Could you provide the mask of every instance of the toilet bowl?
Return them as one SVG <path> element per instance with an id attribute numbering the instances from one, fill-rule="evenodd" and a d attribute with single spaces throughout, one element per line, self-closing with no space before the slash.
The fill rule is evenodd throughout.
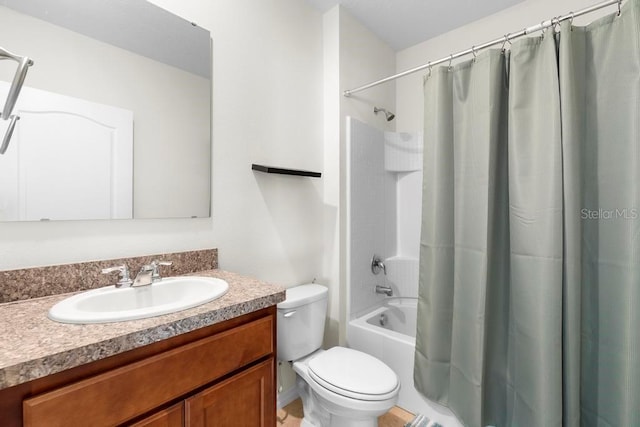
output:
<path id="1" fill-rule="evenodd" d="M 327 289 L 317 284 L 296 286 L 287 290 L 287 299 L 278 305 L 278 359 L 292 362 L 296 376 L 296 385 L 303 404 L 304 417 L 302 427 L 377 427 L 377 417 L 385 413 L 395 405 L 400 387 L 397 375 L 390 368 L 377 358 L 359 351 L 339 346 L 326 350 L 320 349 L 324 327 L 327 299 Z"/>

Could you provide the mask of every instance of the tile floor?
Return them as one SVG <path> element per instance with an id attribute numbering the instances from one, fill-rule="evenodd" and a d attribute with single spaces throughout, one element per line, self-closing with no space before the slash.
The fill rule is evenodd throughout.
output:
<path id="1" fill-rule="evenodd" d="M 302 404 L 300 399 L 297 399 L 277 412 L 278 419 L 276 427 L 299 427 L 303 416 Z M 379 427 L 402 427 L 414 418 L 414 415 L 398 407 L 394 407 L 387 413 L 378 418 Z"/>

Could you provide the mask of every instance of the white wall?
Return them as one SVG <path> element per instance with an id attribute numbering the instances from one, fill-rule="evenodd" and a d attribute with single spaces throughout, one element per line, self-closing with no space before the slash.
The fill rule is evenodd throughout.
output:
<path id="1" fill-rule="evenodd" d="M 341 250 L 340 235 L 341 231 L 340 220 L 340 204 L 341 180 L 340 165 L 341 147 L 340 143 L 342 130 L 340 106 L 341 102 L 340 87 L 340 16 L 342 12 L 341 7 L 335 7 L 324 14 L 323 19 L 324 103 L 324 192 L 325 207 L 324 212 L 324 233 L 323 237 L 325 252 L 323 267 L 323 282 L 330 284 L 327 323 L 326 321 L 324 344 L 327 348 L 342 343 L 341 333 L 344 320 L 344 288 L 341 284 L 340 268 Z"/>
<path id="2" fill-rule="evenodd" d="M 451 54 L 500 37 L 509 32 L 515 32 L 527 27 L 532 26 L 556 16 L 564 15 L 598 3 L 594 0 L 527 0 L 512 7 L 406 49 L 398 52 L 396 57 L 397 73 L 447 56 Z M 396 129 L 409 132 L 422 130 L 423 118 L 423 101 L 422 78 L 425 73 L 419 72 L 396 81 L 396 89 L 397 120 Z M 613 6 L 591 14 L 576 18 L 573 24 L 583 25 L 605 14 L 616 12 L 617 7 Z"/>
<path id="3" fill-rule="evenodd" d="M 347 262 L 348 233 L 345 228 L 347 223 L 347 193 L 346 188 L 347 154 L 347 125 L 346 118 L 351 117 L 380 130 L 395 130 L 395 121 L 387 122 L 383 113 L 376 115 L 373 112 L 374 105 L 395 113 L 395 84 L 383 85 L 354 95 L 349 98 L 342 96 L 342 92 L 393 73 L 395 69 L 395 52 L 385 43 L 351 16 L 345 9 L 341 8 L 340 19 L 340 145 L 340 169 L 341 197 L 340 222 L 343 226 L 341 230 L 340 247 L 340 283 L 343 284 L 341 298 L 341 342 L 346 343 L 347 303 L 347 286 L 349 274 L 349 266 Z"/>
<path id="4" fill-rule="evenodd" d="M 321 273 L 323 252 L 323 180 L 267 175 L 250 171 L 251 163 L 264 163 L 319 171 L 323 171 L 322 84 L 322 15 L 304 2 L 293 0 L 262 1 L 240 0 L 197 1 L 157 0 L 153 2 L 210 30 L 213 41 L 213 219 L 107 221 L 83 221 L 40 223 L 0 223 L 0 270 L 215 247 L 219 248 L 220 267 L 288 286 L 309 281 Z"/>
<path id="5" fill-rule="evenodd" d="M 370 31 L 357 21 L 342 6 L 337 6 L 324 14 L 325 110 L 325 144 L 324 159 L 326 176 L 324 193 L 325 201 L 325 254 L 324 276 L 330 285 L 328 329 L 325 345 L 344 344 L 346 340 L 347 286 L 347 255 L 346 176 L 346 117 L 351 116 L 382 129 L 394 129 L 394 122 L 386 122 L 383 116 L 373 114 L 374 105 L 395 111 L 395 88 L 393 84 L 371 90 L 364 95 L 346 98 L 341 95 L 343 91 L 393 73 L 395 69 L 395 52 Z"/>

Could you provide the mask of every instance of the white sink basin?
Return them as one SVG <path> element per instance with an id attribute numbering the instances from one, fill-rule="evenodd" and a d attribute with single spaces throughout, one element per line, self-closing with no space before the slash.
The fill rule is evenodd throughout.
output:
<path id="1" fill-rule="evenodd" d="M 136 287 L 118 288 L 111 286 L 90 290 L 70 297 L 57 303 L 49 310 L 48 317 L 52 320 L 64 323 L 77 323 L 75 324 L 117 322 L 157 316 L 187 309 L 209 302 L 224 295 L 228 289 L 228 283 L 222 279 L 214 278 L 185 276 L 185 277 L 164 278 L 160 281 L 147 286 Z"/>

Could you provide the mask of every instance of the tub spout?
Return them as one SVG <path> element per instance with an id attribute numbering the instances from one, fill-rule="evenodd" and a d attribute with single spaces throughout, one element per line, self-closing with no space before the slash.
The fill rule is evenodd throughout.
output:
<path id="1" fill-rule="evenodd" d="M 376 285 L 375 290 L 376 294 L 383 294 L 390 297 L 393 295 L 393 291 L 390 287 L 378 285 Z"/>

